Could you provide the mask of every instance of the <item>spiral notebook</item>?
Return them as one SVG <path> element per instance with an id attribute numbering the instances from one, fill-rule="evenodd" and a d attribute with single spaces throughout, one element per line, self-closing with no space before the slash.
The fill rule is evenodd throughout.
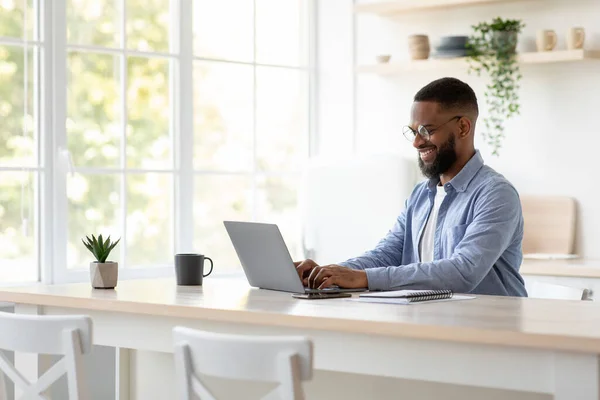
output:
<path id="1" fill-rule="evenodd" d="M 476 298 L 473 296 L 455 295 L 452 290 L 399 290 L 397 291 L 373 292 L 364 293 L 359 295 L 359 301 L 384 303 L 407 304 L 419 302 L 436 301 L 463 300 Z"/>

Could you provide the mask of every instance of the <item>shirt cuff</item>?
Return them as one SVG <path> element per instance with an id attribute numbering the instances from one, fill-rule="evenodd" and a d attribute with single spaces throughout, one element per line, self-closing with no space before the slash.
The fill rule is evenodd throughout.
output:
<path id="1" fill-rule="evenodd" d="M 390 285 L 388 271 L 388 267 L 380 267 L 376 268 L 365 269 L 367 275 L 368 285 L 368 290 L 389 290 Z"/>

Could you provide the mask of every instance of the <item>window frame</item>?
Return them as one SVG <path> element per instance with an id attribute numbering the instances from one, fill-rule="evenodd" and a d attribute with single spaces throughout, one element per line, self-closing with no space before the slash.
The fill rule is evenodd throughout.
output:
<path id="1" fill-rule="evenodd" d="M 32 54 L 32 59 L 26 61 L 31 62 L 33 81 L 27 83 L 28 87 L 33 84 L 33 94 L 32 103 L 28 104 L 33 114 L 38 116 L 35 120 L 34 139 L 35 144 L 33 156 L 35 161 L 34 165 L 0 166 L 0 172 L 21 172 L 33 174 L 33 190 L 34 248 L 34 256 L 36 261 L 35 270 L 36 280 L 0 281 L 0 287 L 31 283 L 42 280 L 42 270 L 43 260 L 47 260 L 47 252 L 51 247 L 42 243 L 43 231 L 49 227 L 48 221 L 42 213 L 47 185 L 46 180 L 49 171 L 46 152 L 46 130 L 48 126 L 45 122 L 50 115 L 44 94 L 48 92 L 45 85 L 47 73 L 44 69 L 47 49 L 47 36 L 43 22 L 46 8 L 42 0 L 30 0 L 31 2 L 24 0 L 25 10 L 31 6 L 33 16 L 32 37 L 24 36 L 20 38 L 14 37 L 0 37 L 0 45 L 21 49 L 25 52 L 33 49 Z M 25 71 L 26 76 L 29 71 Z"/>

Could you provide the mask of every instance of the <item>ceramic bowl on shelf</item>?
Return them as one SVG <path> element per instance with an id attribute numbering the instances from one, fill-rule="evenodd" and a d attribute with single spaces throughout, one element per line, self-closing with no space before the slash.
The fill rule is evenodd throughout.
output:
<path id="1" fill-rule="evenodd" d="M 439 40 L 439 44 L 435 49 L 434 58 L 453 58 L 466 57 L 468 54 L 467 46 L 468 40 L 468 36 L 442 36 Z"/>
<path id="2" fill-rule="evenodd" d="M 466 49 L 461 49 L 449 50 L 437 48 L 436 49 L 435 53 L 431 56 L 434 58 L 455 58 L 466 57 L 468 54 Z"/>
<path id="3" fill-rule="evenodd" d="M 438 49 L 456 50 L 461 49 L 466 49 L 468 41 L 468 36 L 442 36 L 439 40 Z"/>
<path id="4" fill-rule="evenodd" d="M 383 54 L 381 55 L 377 55 L 376 58 L 377 63 L 387 63 L 390 61 L 391 57 L 392 56 L 387 54 Z"/>

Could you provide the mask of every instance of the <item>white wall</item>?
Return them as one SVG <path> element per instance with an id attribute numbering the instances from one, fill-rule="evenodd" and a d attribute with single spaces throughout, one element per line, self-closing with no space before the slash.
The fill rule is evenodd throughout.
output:
<path id="1" fill-rule="evenodd" d="M 319 64 L 321 80 L 320 132 L 326 145 L 321 148 L 323 153 L 345 151 L 352 148 L 354 128 L 357 152 L 366 154 L 392 150 L 409 157 L 416 157 L 414 150 L 401 134 L 401 127 L 408 122 L 410 106 L 415 92 L 430 81 L 443 76 L 453 76 L 466 81 L 475 89 L 484 112 L 484 79 L 471 76 L 462 68 L 407 73 L 403 76 L 388 78 L 359 74 L 354 81 L 346 72 L 355 57 L 357 64 L 372 64 L 376 54 L 392 53 L 392 62 L 408 58 L 406 39 L 410 33 L 428 33 L 433 45 L 439 36 L 451 34 L 469 34 L 471 25 L 498 16 L 523 19 L 527 25 L 520 39 L 519 51 L 535 51 L 535 32 L 539 29 L 554 29 L 559 36 L 558 49 L 566 48 L 565 38 L 568 28 L 580 25 L 587 30 L 586 48 L 600 49 L 600 3 L 596 0 L 537 0 L 408 14 L 395 21 L 372 16 L 357 15 L 354 35 L 347 27 L 352 27 L 351 0 L 334 0 L 323 6 L 330 15 L 320 15 L 319 32 L 321 43 Z M 600 208 L 597 200 L 600 190 L 594 181 L 596 161 L 600 145 L 600 62 L 524 66 L 521 95 L 522 115 L 507 123 L 507 136 L 499 157 L 492 157 L 480 137 L 477 143 L 487 163 L 505 175 L 517 188 L 521 194 L 567 195 L 577 198 L 580 208 L 577 251 L 586 257 L 600 257 L 600 246 L 594 246 L 600 239 Z M 346 110 L 352 110 L 352 99 L 347 96 L 355 83 L 356 113 L 354 117 Z M 347 48 L 349 39 L 355 41 L 354 53 L 338 50 Z M 347 126 L 355 119 L 355 127 Z"/>
<path id="2" fill-rule="evenodd" d="M 304 188 L 306 210 L 304 232 L 305 245 L 311 250 L 304 255 L 313 258 L 322 263 L 336 263 L 357 255 L 373 247 L 392 226 L 416 180 L 416 167 L 398 157 L 398 152 L 380 149 L 359 159 L 353 159 L 358 143 L 356 132 L 356 78 L 354 72 L 355 38 L 353 1 L 349 0 L 316 1 L 318 9 L 317 28 L 318 39 L 317 54 L 318 76 L 317 128 L 319 133 L 317 147 L 320 158 L 312 161 L 319 166 L 309 178 L 318 177 Z M 387 191 L 384 186 L 389 179 L 395 179 L 399 184 Z M 368 228 L 363 224 L 368 221 Z"/>
<path id="3" fill-rule="evenodd" d="M 318 73 L 317 78 L 318 91 L 317 110 L 317 129 L 319 133 L 327 133 L 319 135 L 317 145 L 320 153 L 334 156 L 345 155 L 353 151 L 354 102 L 353 104 L 354 88 L 353 82 L 354 76 L 353 59 L 354 55 L 353 34 L 353 9 L 351 0 L 328 0 L 326 1 L 315 1 L 317 8 L 317 33 L 318 37 L 317 54 Z"/>

